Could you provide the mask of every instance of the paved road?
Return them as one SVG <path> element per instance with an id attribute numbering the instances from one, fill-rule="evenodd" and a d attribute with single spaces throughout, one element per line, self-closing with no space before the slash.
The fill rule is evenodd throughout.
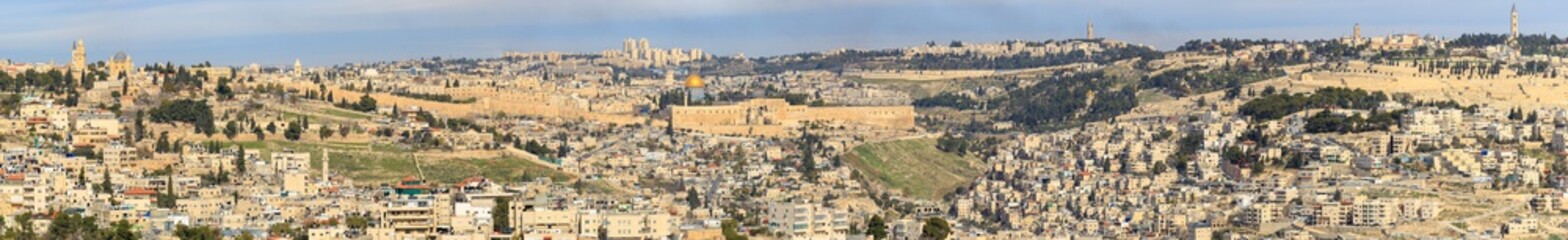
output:
<path id="1" fill-rule="evenodd" d="M 1522 207 L 1527 203 L 1524 202 L 1518 202 L 1510 205 L 1499 207 L 1485 213 L 1463 219 L 1456 222 L 1468 223 L 1475 220 L 1489 217 L 1506 212 L 1511 212 L 1511 210 Z M 1473 233 L 1465 229 L 1458 228 L 1451 222 L 1450 224 L 1446 224 L 1449 228 L 1459 233 L 1466 238 L 1473 238 Z"/>
<path id="2" fill-rule="evenodd" d="M 1353 233 L 1347 232 L 1327 232 L 1320 229 L 1310 227 L 1302 224 L 1298 221 L 1291 224 L 1296 227 L 1307 231 L 1315 235 L 1326 236 L 1349 236 L 1355 239 L 1373 239 Z"/>

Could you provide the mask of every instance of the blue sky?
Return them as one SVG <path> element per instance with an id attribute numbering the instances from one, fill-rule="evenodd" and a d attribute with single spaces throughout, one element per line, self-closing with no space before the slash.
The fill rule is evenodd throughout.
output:
<path id="1" fill-rule="evenodd" d="M 1416 33 L 1450 37 L 1473 32 L 1506 33 L 1509 4 L 1519 4 L 1523 33 L 1568 33 L 1568 15 L 1550 12 L 1568 8 L 1568 1 L 1527 0 L 1517 1 L 1431 0 L 1424 1 L 1328 0 L 1050 1 L 975 0 L 965 1 L 902 0 L 680 0 L 658 1 L 620 0 L 440 0 L 280 0 L 264 1 L 99 0 L 93 1 L 24 1 L 0 3 L 0 58 L 29 62 L 68 61 L 70 41 L 85 39 L 90 60 L 101 60 L 120 50 L 132 55 L 139 64 L 170 61 L 184 63 L 207 61 L 225 65 L 261 64 L 282 66 L 300 58 L 307 66 L 427 57 L 497 57 L 504 50 L 589 52 L 620 47 L 622 38 L 647 37 L 655 48 L 701 48 L 714 54 L 760 56 L 843 48 L 892 48 L 928 42 L 1067 39 L 1082 37 L 1086 21 L 1094 20 L 1098 36 L 1170 49 L 1192 38 L 1237 38 L 1318 39 L 1349 35 L 1351 24 L 1362 23 L 1364 34 Z"/>

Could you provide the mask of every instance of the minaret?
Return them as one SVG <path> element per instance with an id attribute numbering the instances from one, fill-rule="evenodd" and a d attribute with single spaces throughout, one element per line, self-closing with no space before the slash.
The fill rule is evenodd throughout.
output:
<path id="1" fill-rule="evenodd" d="M 296 60 L 293 67 L 294 74 L 299 75 L 303 73 L 301 63 L 299 59 L 296 59 Z"/>
<path id="2" fill-rule="evenodd" d="M 1087 25 L 1087 39 L 1095 39 L 1094 26 L 1092 20 L 1090 20 Z"/>

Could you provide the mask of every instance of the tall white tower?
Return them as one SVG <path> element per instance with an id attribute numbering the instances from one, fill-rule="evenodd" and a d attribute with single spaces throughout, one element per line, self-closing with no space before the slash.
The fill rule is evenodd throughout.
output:
<path id="1" fill-rule="evenodd" d="M 72 45 L 72 56 L 70 64 L 69 69 L 76 71 L 85 71 L 86 67 L 86 60 L 85 47 L 84 43 L 80 38 Z"/>
<path id="2" fill-rule="evenodd" d="M 1352 39 L 1359 42 L 1362 37 L 1361 30 L 1359 23 L 1355 23 L 1353 33 Z"/>
<path id="3" fill-rule="evenodd" d="M 1516 5 L 1513 5 L 1511 11 L 1511 17 L 1510 34 L 1508 39 L 1510 44 L 1516 44 L 1519 36 L 1519 26 L 1517 7 Z"/>
<path id="4" fill-rule="evenodd" d="M 1092 21 L 1093 20 L 1090 20 L 1087 25 L 1087 33 L 1086 35 L 1087 39 L 1095 39 L 1094 25 Z"/>

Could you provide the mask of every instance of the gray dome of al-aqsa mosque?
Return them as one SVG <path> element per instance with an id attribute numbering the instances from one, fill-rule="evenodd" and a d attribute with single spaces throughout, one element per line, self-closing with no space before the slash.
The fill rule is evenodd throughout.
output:
<path id="1" fill-rule="evenodd" d="M 110 60 L 115 61 L 125 61 L 129 60 L 129 56 L 124 52 L 123 51 L 119 51 L 110 58 Z"/>

